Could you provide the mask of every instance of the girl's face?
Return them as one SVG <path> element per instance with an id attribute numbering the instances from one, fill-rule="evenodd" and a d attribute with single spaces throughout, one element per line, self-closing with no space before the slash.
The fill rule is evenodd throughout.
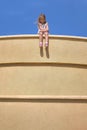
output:
<path id="1" fill-rule="evenodd" d="M 45 21 L 44 17 L 41 17 L 40 19 L 40 23 L 44 24 L 45 22 Z"/>

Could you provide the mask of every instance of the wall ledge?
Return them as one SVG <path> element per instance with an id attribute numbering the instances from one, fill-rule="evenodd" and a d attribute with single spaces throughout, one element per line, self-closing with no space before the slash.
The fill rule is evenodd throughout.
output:
<path id="1" fill-rule="evenodd" d="M 72 96 L 74 95 L 69 95 L 63 96 L 64 95 L 59 96 L 55 95 L 48 96 L 50 95 L 28 95 L 30 96 L 26 95 L 0 95 L 0 101 L 5 100 L 78 100 L 78 101 L 80 100 L 83 101 L 81 100 L 85 101 L 83 100 L 87 101 L 87 96 L 83 96 L 77 95 L 79 96 L 76 95 Z"/>
<path id="2" fill-rule="evenodd" d="M 0 36 L 0 40 L 4 40 L 7 39 L 5 40 L 10 39 L 28 39 L 26 38 L 33 39 L 31 38 L 35 39 L 33 38 L 38 39 L 38 35 L 36 34 L 31 35 L 33 34 L 31 34 L 27 35 L 23 34 L 25 35 L 12 35 Z M 71 40 L 69 39 L 74 40 L 83 41 L 87 41 L 87 37 L 74 36 L 62 35 L 49 35 L 49 38 L 52 39 L 60 39 L 64 40 L 62 39 L 67 40 Z"/>

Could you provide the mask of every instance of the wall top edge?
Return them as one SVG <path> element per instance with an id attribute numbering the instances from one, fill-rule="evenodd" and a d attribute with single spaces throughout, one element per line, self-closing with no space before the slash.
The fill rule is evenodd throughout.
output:
<path id="1" fill-rule="evenodd" d="M 31 34 L 27 35 L 23 34 L 25 35 L 12 35 L 0 36 L 0 40 L 4 39 L 2 40 L 9 39 L 23 39 L 30 38 L 34 38 L 38 39 L 39 36 L 36 34 L 31 35 L 33 34 Z M 73 40 L 83 40 L 87 41 L 87 37 L 74 36 L 62 35 L 49 35 L 49 38 L 52 39 L 60 39 L 64 40 L 62 39 L 66 40 L 64 39 L 68 40 L 72 39 Z"/>

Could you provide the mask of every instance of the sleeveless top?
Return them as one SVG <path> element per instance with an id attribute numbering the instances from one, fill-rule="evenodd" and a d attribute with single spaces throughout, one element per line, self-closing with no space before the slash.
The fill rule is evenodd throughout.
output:
<path id="1" fill-rule="evenodd" d="M 46 27 L 47 25 L 48 27 L 48 23 L 47 22 L 44 24 L 39 23 L 39 24 L 41 27 L 41 28 L 45 29 Z M 38 26 L 38 34 L 40 32 L 40 28 Z"/>

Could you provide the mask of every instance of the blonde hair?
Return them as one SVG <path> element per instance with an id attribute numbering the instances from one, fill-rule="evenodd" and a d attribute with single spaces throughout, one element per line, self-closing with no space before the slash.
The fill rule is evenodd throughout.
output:
<path id="1" fill-rule="evenodd" d="M 42 17 L 44 19 L 44 23 L 46 23 L 46 18 L 45 14 L 40 14 L 40 16 L 38 18 L 38 23 L 42 23 L 40 21 Z"/>

